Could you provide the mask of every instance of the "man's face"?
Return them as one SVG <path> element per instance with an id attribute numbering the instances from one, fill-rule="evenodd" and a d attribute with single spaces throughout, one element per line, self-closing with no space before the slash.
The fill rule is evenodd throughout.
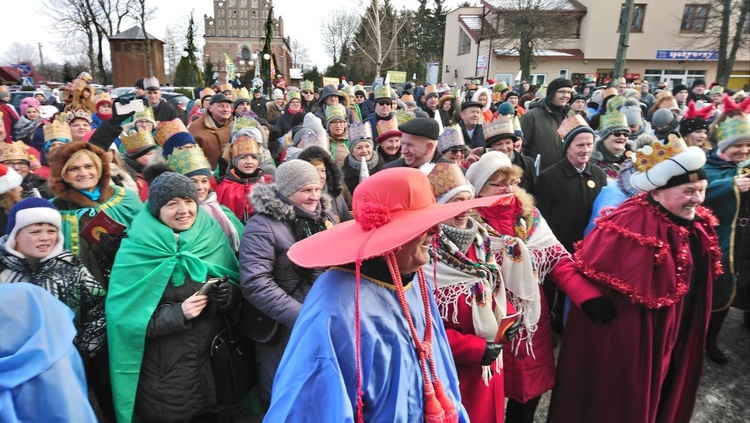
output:
<path id="1" fill-rule="evenodd" d="M 573 110 L 577 112 L 580 112 L 584 110 L 586 106 L 585 100 L 581 99 L 577 99 L 577 100 L 573 102 L 570 106 L 571 110 Z"/>
<path id="2" fill-rule="evenodd" d="M 481 108 L 477 107 L 469 107 L 459 113 L 465 125 L 470 129 L 478 125 L 482 113 Z"/>
<path id="3" fill-rule="evenodd" d="M 579 169 L 585 166 L 588 161 L 593 150 L 594 140 L 594 135 L 588 132 L 579 134 L 572 141 L 566 152 L 566 156 L 569 162 L 574 166 Z"/>
<path id="4" fill-rule="evenodd" d="M 327 97 L 326 96 L 325 101 L 326 105 L 331 106 L 338 104 L 339 104 L 339 97 L 336 95 L 331 95 Z"/>
<path id="5" fill-rule="evenodd" d="M 312 91 L 308 90 L 305 90 L 301 91 L 301 96 L 305 101 L 309 103 L 313 101 L 314 99 L 314 94 Z"/>
<path id="6" fill-rule="evenodd" d="M 42 104 L 44 104 L 46 101 L 46 99 L 44 95 L 42 94 L 37 94 L 33 97 Z"/>
<path id="7" fill-rule="evenodd" d="M 426 104 L 430 110 L 436 110 L 438 102 L 438 98 L 437 96 L 433 96 L 426 100 Z"/>
<path id="8" fill-rule="evenodd" d="M 644 83 L 642 83 L 641 86 L 641 92 L 644 94 L 649 93 L 649 85 Z"/>
<path id="9" fill-rule="evenodd" d="M 383 100 L 378 100 L 376 103 L 376 108 L 375 110 L 377 115 L 381 117 L 386 117 L 390 114 L 391 110 L 391 101 L 386 99 L 381 99 Z"/>
<path id="10" fill-rule="evenodd" d="M 706 88 L 705 85 L 697 85 L 692 90 L 694 94 L 699 95 L 703 95 L 705 91 Z"/>
<path id="11" fill-rule="evenodd" d="M 362 94 L 359 94 L 355 95 L 355 100 L 357 104 L 362 104 L 365 100 L 365 96 Z"/>
<path id="12" fill-rule="evenodd" d="M 622 95 L 623 91 L 627 88 L 627 84 L 623 83 L 621 83 L 616 86 L 616 87 L 618 94 L 618 95 Z"/>
<path id="13" fill-rule="evenodd" d="M 695 216 L 697 206 L 704 202 L 707 183 L 706 179 L 688 183 L 668 188 L 655 190 L 651 192 L 651 197 L 662 206 L 671 213 L 686 220 L 693 220 Z"/>
<path id="14" fill-rule="evenodd" d="M 565 106 L 569 101 L 571 97 L 573 92 L 571 88 L 564 87 L 557 90 L 554 94 L 552 100 L 553 104 L 559 107 Z"/>
<path id="15" fill-rule="evenodd" d="M 249 102 L 245 101 L 242 101 L 242 102 L 238 104 L 236 109 L 235 110 L 237 114 L 241 114 L 245 112 L 250 110 L 250 106 Z"/>
<path id="16" fill-rule="evenodd" d="M 674 95 L 675 99 L 679 102 L 685 102 L 687 99 L 688 95 L 689 95 L 687 90 L 682 90 Z"/>
<path id="17" fill-rule="evenodd" d="M 209 106 L 209 111 L 213 119 L 218 122 L 223 123 L 230 119 L 232 112 L 232 107 L 231 103 L 227 102 L 219 102 Z"/>
<path id="18" fill-rule="evenodd" d="M 154 90 L 152 91 L 148 91 L 146 92 L 146 96 L 150 106 L 152 107 L 156 107 L 159 103 L 161 99 L 162 95 L 160 90 Z"/>
<path id="19" fill-rule="evenodd" d="M 428 138 L 411 134 L 404 133 L 402 136 L 401 147 L 402 156 L 405 160 L 405 164 L 410 167 L 417 168 L 423 164 L 428 162 L 432 159 L 437 142 Z"/>

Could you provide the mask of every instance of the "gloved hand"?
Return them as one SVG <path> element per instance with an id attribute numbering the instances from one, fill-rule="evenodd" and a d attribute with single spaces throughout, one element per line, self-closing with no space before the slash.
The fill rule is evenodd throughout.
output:
<path id="1" fill-rule="evenodd" d="M 597 323 L 598 320 L 603 324 L 608 324 L 617 317 L 617 310 L 610 300 L 602 296 L 588 300 L 581 304 L 581 310 L 588 316 L 592 323 Z"/>
<path id="2" fill-rule="evenodd" d="M 224 309 L 230 305 L 233 297 L 232 288 L 226 280 L 217 283 L 209 290 L 207 295 L 209 300 L 221 310 Z"/>
<path id="3" fill-rule="evenodd" d="M 107 233 L 101 233 L 99 237 L 100 244 L 100 248 L 105 258 L 109 260 L 113 260 L 120 246 L 122 239 L 126 237 L 126 234 L 120 235 L 114 235 Z"/>
<path id="4" fill-rule="evenodd" d="M 490 342 L 487 342 L 480 364 L 484 366 L 488 366 L 492 364 L 496 359 L 503 349 L 503 345 Z"/>
<path id="5" fill-rule="evenodd" d="M 508 327 L 505 332 L 505 338 L 509 343 L 512 342 L 513 338 L 517 335 L 521 327 L 521 323 L 519 318 L 519 320 L 515 320 L 512 325 Z"/>
<path id="6" fill-rule="evenodd" d="M 130 112 L 126 114 L 122 115 L 118 114 L 117 111 L 116 103 L 119 103 L 125 105 L 129 104 L 131 101 L 125 98 L 119 97 L 113 101 L 112 113 L 112 117 L 108 121 L 110 125 L 120 126 L 124 121 L 133 116 L 135 112 Z M 140 99 L 135 101 L 141 101 Z"/>

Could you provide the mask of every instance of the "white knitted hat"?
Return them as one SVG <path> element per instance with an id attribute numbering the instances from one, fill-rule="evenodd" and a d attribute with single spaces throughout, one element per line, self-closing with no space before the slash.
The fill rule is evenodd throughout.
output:
<path id="1" fill-rule="evenodd" d="M 480 192 L 493 173 L 494 173 L 499 169 L 505 167 L 511 167 L 512 163 L 507 155 L 498 151 L 491 151 L 482 155 L 479 161 L 470 166 L 466 173 L 466 179 L 475 187 L 476 192 Z"/>

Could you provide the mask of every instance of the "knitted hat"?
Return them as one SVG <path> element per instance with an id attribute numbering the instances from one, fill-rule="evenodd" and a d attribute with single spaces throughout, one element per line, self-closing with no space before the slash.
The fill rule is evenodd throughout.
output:
<path id="1" fill-rule="evenodd" d="M 506 98 L 506 102 L 510 97 L 513 97 L 520 98 L 520 94 L 518 92 L 514 91 L 509 91 L 506 95 L 505 100 Z"/>
<path id="2" fill-rule="evenodd" d="M 466 178 L 475 188 L 477 192 L 481 191 L 484 186 L 492 175 L 498 170 L 502 168 L 510 168 L 512 164 L 508 156 L 501 152 L 497 151 L 489 151 L 482 155 L 479 161 L 476 162 L 470 166 L 466 173 Z"/>
<path id="3" fill-rule="evenodd" d="M 15 251 L 16 245 L 16 238 L 18 231 L 32 224 L 48 223 L 59 229 L 61 228 L 61 216 L 58 210 L 49 200 L 35 197 L 30 197 L 20 201 L 13 206 L 8 214 L 8 222 L 6 230 L 8 234 L 6 245 Z M 64 239 L 62 232 L 58 232 L 58 237 L 55 250 L 62 250 Z"/>
<path id="4" fill-rule="evenodd" d="M 30 107 L 34 108 L 38 113 L 41 109 L 41 103 L 33 97 L 27 97 L 22 99 L 20 105 L 21 116 L 25 116 L 27 110 Z"/>
<path id="5" fill-rule="evenodd" d="M 283 91 L 282 90 L 277 88 L 278 89 L 274 89 L 272 95 L 272 100 L 283 99 L 284 97 Z"/>
<path id="6" fill-rule="evenodd" d="M 466 192 L 470 194 L 470 199 L 475 196 L 475 189 L 467 180 L 462 170 L 457 164 L 440 162 L 435 164 L 428 163 L 419 168 L 427 174 L 435 196 L 437 204 L 445 204 L 460 192 Z"/>
<path id="7" fill-rule="evenodd" d="M 614 132 L 623 132 L 630 133 L 627 120 L 625 116 L 617 107 L 618 102 L 611 99 L 608 103 L 607 107 L 608 109 L 607 113 L 601 117 L 600 122 L 599 134 L 601 139 L 605 139 Z"/>
<path id="8" fill-rule="evenodd" d="M 317 169 L 309 162 L 297 159 L 295 159 L 282 163 L 276 170 L 276 181 L 278 193 L 287 198 L 308 185 L 319 185 L 321 182 L 321 176 Z"/>
<path id="9" fill-rule="evenodd" d="M 425 87 L 424 91 L 425 101 L 433 97 L 438 97 L 439 93 L 438 95 L 437 88 L 433 85 L 429 85 Z"/>
<path id="10" fill-rule="evenodd" d="M 697 86 L 701 86 L 701 85 L 705 87 L 707 85 L 705 80 L 698 78 L 700 79 L 695 79 L 691 85 L 691 90 L 697 87 Z"/>
<path id="11" fill-rule="evenodd" d="M 728 148 L 737 143 L 750 140 L 750 115 L 745 114 L 741 114 L 737 116 L 728 118 L 720 124 L 716 134 L 718 143 L 718 147 L 721 152 L 723 152 Z"/>
<path id="12" fill-rule="evenodd" d="M 680 122 L 679 132 L 684 137 L 691 133 L 702 129 L 708 131 L 709 129 L 709 124 L 707 119 L 714 108 L 714 104 L 704 107 L 698 108 L 695 102 L 690 101 L 685 111 L 683 118 Z"/>
<path id="13" fill-rule="evenodd" d="M 673 123 L 677 119 L 675 115 L 668 109 L 661 108 L 657 110 L 652 117 L 652 125 L 655 129 L 660 127 L 666 125 Z"/>
<path id="14" fill-rule="evenodd" d="M 513 114 L 515 113 L 515 109 L 513 105 L 507 102 L 504 102 L 499 105 L 497 109 L 498 115 L 508 115 Z"/>
<path id="15" fill-rule="evenodd" d="M 149 184 L 148 203 L 149 211 L 154 217 L 158 218 L 162 207 L 172 199 L 186 197 L 192 198 L 198 205 L 198 195 L 196 187 L 188 177 L 172 171 L 163 173 L 157 177 Z"/>
<path id="16" fill-rule="evenodd" d="M 679 92 L 684 91 L 689 91 L 687 86 L 683 84 L 676 84 L 672 90 L 672 93 L 675 97 Z"/>
<path id="17" fill-rule="evenodd" d="M 700 180 L 707 179 L 707 174 L 702 168 L 706 161 L 706 153 L 698 146 L 686 147 L 685 142 L 674 134 L 669 134 L 668 140 L 656 142 L 638 149 L 634 162 L 638 172 L 629 177 L 631 185 L 638 190 L 646 192 L 662 188 L 666 188 Z"/>
<path id="18" fill-rule="evenodd" d="M 563 78 L 556 78 L 548 84 L 546 93 L 546 97 L 547 101 L 551 101 L 557 91 L 558 90 L 565 87 L 569 88 L 573 88 L 573 83 L 569 79 Z"/>
<path id="19" fill-rule="evenodd" d="M 362 142 L 368 142 L 374 147 L 371 124 L 368 122 L 353 122 L 349 127 L 349 146 L 350 150 L 354 150 L 355 144 Z"/>
<path id="20" fill-rule="evenodd" d="M 21 186 L 23 179 L 14 169 L 0 163 L 0 195 L 4 194 L 16 188 Z"/>
<path id="21" fill-rule="evenodd" d="M 463 136 L 463 132 L 457 125 L 455 126 L 447 127 L 438 138 L 438 150 L 444 155 L 448 150 L 460 148 L 464 150 L 468 150 Z"/>
<path id="22" fill-rule="evenodd" d="M 634 106 L 625 106 L 620 110 L 625 117 L 628 125 L 634 125 L 642 123 L 642 112 L 640 107 Z"/>
<path id="23" fill-rule="evenodd" d="M 594 130 L 590 127 L 582 116 L 577 114 L 575 114 L 563 120 L 563 121 L 558 129 L 558 133 L 563 141 L 563 153 L 567 150 L 577 135 L 584 133 L 589 133 L 595 136 Z"/>

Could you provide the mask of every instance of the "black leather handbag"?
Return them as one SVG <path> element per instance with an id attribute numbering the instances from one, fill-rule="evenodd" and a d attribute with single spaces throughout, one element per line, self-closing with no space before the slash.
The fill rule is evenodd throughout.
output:
<path id="1" fill-rule="evenodd" d="M 236 332 L 226 317 L 222 315 L 224 322 L 224 327 L 213 339 L 211 343 L 209 357 L 214 376 L 215 387 L 218 404 L 236 404 L 254 387 L 258 380 L 258 375 L 255 363 L 254 341 L 237 336 Z"/>

